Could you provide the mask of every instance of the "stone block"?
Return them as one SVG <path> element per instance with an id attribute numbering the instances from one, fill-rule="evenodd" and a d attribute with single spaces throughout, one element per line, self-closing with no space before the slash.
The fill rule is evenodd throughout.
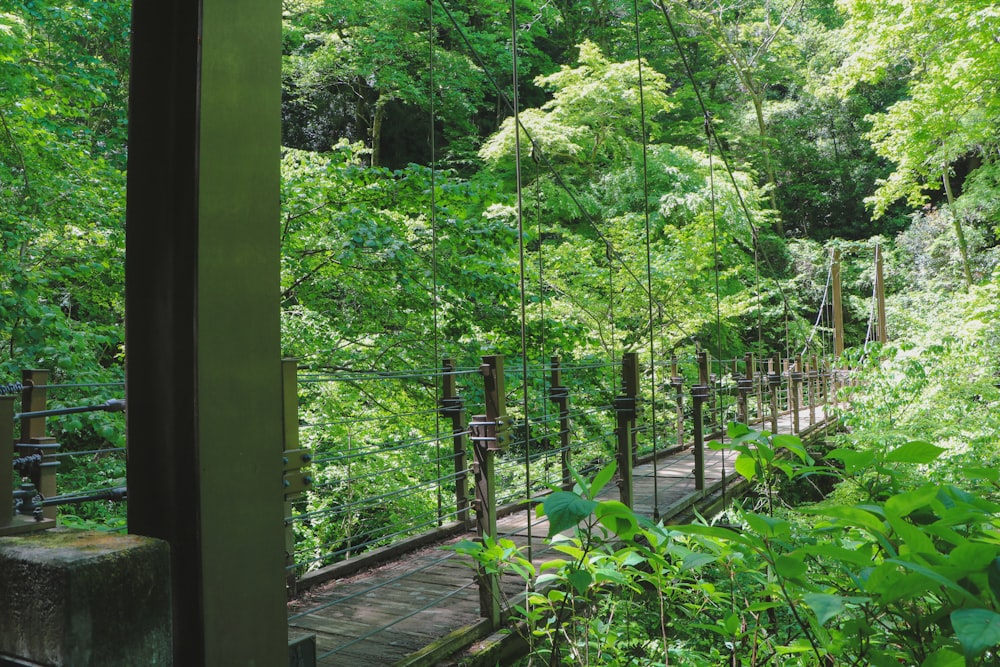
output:
<path id="1" fill-rule="evenodd" d="M 169 550 L 166 542 L 139 536 L 59 529 L 27 535 L 0 538 L 0 663 L 6 656 L 53 667 L 147 667 L 172 666 L 171 599 Z"/>

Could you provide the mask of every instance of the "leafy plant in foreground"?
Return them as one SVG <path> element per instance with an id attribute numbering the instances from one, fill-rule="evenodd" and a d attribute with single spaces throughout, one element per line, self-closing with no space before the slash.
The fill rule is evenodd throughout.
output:
<path id="1" fill-rule="evenodd" d="M 554 491 L 539 508 L 550 521 L 549 541 L 559 557 L 540 565 L 531 564 L 511 542 L 464 543 L 457 548 L 497 571 L 514 570 L 526 579 L 526 596 L 513 610 L 525 623 L 535 659 L 550 664 L 634 664 L 851 665 L 945 667 L 997 664 L 1000 641 L 1000 506 L 951 485 L 928 483 L 853 505 L 815 505 L 778 517 L 735 509 L 739 529 L 701 523 L 683 526 L 654 525 L 616 501 L 600 501 L 596 495 L 614 473 L 607 467 L 589 484 L 579 479 L 574 492 Z M 743 432 L 743 471 L 760 474 L 769 453 L 779 448 L 772 435 Z M 877 463 L 884 466 L 936 457 L 932 444 L 915 441 L 888 450 Z M 639 599 L 658 620 L 639 631 L 631 615 L 621 622 L 616 615 Z M 789 464 L 791 475 L 815 467 L 801 460 Z M 749 441 L 761 446 L 759 454 L 749 447 Z M 788 442 L 794 452 L 802 443 Z"/>

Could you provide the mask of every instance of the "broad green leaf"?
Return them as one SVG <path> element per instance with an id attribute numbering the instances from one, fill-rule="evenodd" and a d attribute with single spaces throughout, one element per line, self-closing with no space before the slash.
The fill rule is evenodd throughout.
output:
<path id="1" fill-rule="evenodd" d="M 925 441 L 911 441 L 892 450 L 886 454 L 885 461 L 895 463 L 903 463 L 924 464 L 932 462 L 936 459 L 945 451 L 944 448 L 937 446 Z"/>
<path id="2" fill-rule="evenodd" d="M 875 459 L 875 454 L 870 451 L 859 452 L 854 450 L 841 448 L 830 451 L 826 454 L 826 458 L 843 461 L 846 474 L 854 474 L 866 468 L 874 463 Z"/>
<path id="3" fill-rule="evenodd" d="M 597 506 L 596 502 L 582 497 L 574 493 L 563 491 L 558 491 L 547 496 L 543 502 L 544 511 L 549 523 L 549 537 L 568 529 L 576 526 L 583 520 L 590 516 Z"/>
<path id="4" fill-rule="evenodd" d="M 591 499 L 595 499 L 600 492 L 609 481 L 613 478 L 616 468 L 616 461 L 613 460 L 599 471 L 595 476 L 590 486 L 587 496 Z"/>
<path id="5" fill-rule="evenodd" d="M 782 447 L 793 453 L 797 457 L 804 463 L 810 463 L 812 462 L 802 441 L 799 437 L 786 434 L 773 436 L 772 441 L 776 449 Z"/>
<path id="6" fill-rule="evenodd" d="M 966 663 L 962 654 L 949 648 L 944 648 L 933 652 L 921 663 L 920 667 L 965 667 Z"/>
<path id="7" fill-rule="evenodd" d="M 581 595 L 585 593 L 593 581 L 591 573 L 585 570 L 576 569 L 571 571 L 567 575 L 567 579 L 574 589 Z"/>
<path id="8" fill-rule="evenodd" d="M 800 579 L 807 571 L 807 567 L 800 559 L 787 555 L 780 555 L 775 560 L 774 564 L 775 572 L 784 579 Z"/>
<path id="9" fill-rule="evenodd" d="M 874 532 L 880 533 L 884 531 L 883 522 L 873 513 L 856 507 L 842 506 L 830 506 L 824 507 L 802 508 L 803 513 L 828 517 L 836 520 L 840 523 L 862 527 Z"/>
<path id="10" fill-rule="evenodd" d="M 745 424 L 731 421 L 727 425 L 727 434 L 730 440 L 734 440 L 752 432 L 751 429 Z"/>
<path id="11" fill-rule="evenodd" d="M 789 522 L 783 519 L 760 514 L 746 512 L 742 518 L 749 524 L 750 528 L 763 537 L 784 537 L 790 534 L 791 526 Z"/>
<path id="12" fill-rule="evenodd" d="M 619 501 L 610 500 L 600 502 L 595 509 L 594 513 L 600 523 L 623 539 L 630 539 L 639 529 L 635 514 L 629 507 Z"/>
<path id="13" fill-rule="evenodd" d="M 813 545 L 804 545 L 799 547 L 798 551 L 806 554 L 829 559 L 845 564 L 851 564 L 863 567 L 871 566 L 872 562 L 871 548 L 865 549 L 852 550 L 832 544 L 826 543 L 820 543 Z"/>
<path id="14" fill-rule="evenodd" d="M 963 648 L 965 655 L 968 659 L 974 659 L 990 648 L 1000 645 L 1000 614 L 986 609 L 961 609 L 952 612 L 950 616 L 956 636 Z"/>
<path id="15" fill-rule="evenodd" d="M 937 485 L 931 484 L 927 484 L 913 491 L 897 494 L 887 499 L 884 505 L 885 510 L 887 514 L 892 514 L 900 518 L 904 518 L 917 509 L 927 506 L 936 499 L 939 489 Z"/>
<path id="16" fill-rule="evenodd" d="M 718 557 L 706 553 L 696 552 L 689 552 L 683 557 L 680 570 L 685 571 L 695 570 L 703 566 L 716 561 Z"/>
<path id="17" fill-rule="evenodd" d="M 816 616 L 820 625 L 825 625 L 827 621 L 841 613 L 845 607 L 845 598 L 841 596 L 829 594 L 811 593 L 803 595 L 803 600 L 812 610 Z"/>
<path id="18" fill-rule="evenodd" d="M 905 568 L 957 594 L 973 604 L 978 602 L 974 596 L 973 596 L 961 586 L 935 571 L 929 568 L 913 562 L 900 559 L 888 559 L 884 562 L 888 564 L 895 564 Z"/>
<path id="19" fill-rule="evenodd" d="M 749 481 L 753 481 L 758 476 L 758 466 L 756 460 L 752 457 L 741 453 L 734 463 L 734 468 L 738 473 Z"/>

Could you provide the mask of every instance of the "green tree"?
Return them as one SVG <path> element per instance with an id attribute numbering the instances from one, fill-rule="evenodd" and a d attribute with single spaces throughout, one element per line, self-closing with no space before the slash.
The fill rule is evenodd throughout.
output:
<path id="1" fill-rule="evenodd" d="M 956 195 L 952 180 L 956 169 L 967 162 L 982 165 L 995 163 L 998 138 L 996 129 L 1000 116 L 1000 97 L 996 94 L 1000 73 L 1000 44 L 995 37 L 1000 11 L 991 0 L 976 0 L 944 6 L 929 0 L 847 0 L 841 4 L 848 17 L 842 32 L 845 58 L 833 81 L 843 92 L 860 83 L 876 83 L 901 73 L 908 79 L 908 95 L 884 112 L 874 115 L 870 137 L 878 153 L 896 164 L 895 172 L 881 182 L 870 202 L 878 216 L 894 201 L 904 197 L 912 206 L 923 205 L 929 200 L 927 191 L 944 191 L 961 254 L 966 286 L 973 282 L 961 217 L 955 214 Z"/>
<path id="2" fill-rule="evenodd" d="M 0 214 L 3 218 L 0 251 L 0 361 L 6 373 L 25 365 L 45 367 L 78 380 L 104 376 L 105 368 L 118 367 L 123 337 L 122 262 L 124 225 L 125 104 L 127 85 L 129 12 L 121 3 L 60 1 L 7 3 L 0 19 Z"/>

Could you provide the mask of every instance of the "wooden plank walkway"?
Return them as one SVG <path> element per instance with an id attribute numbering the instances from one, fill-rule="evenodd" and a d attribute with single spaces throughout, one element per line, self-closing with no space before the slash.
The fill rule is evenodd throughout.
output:
<path id="1" fill-rule="evenodd" d="M 316 587 L 289 603 L 289 639 L 315 633 L 317 646 L 317 664 L 326 667 L 356 667 L 403 664 L 434 664 L 492 632 L 479 617 L 479 596 L 470 559 L 443 548 L 472 535 L 468 534 L 408 554 L 400 559 L 346 578 L 334 580 Z M 696 505 L 703 506 L 718 502 L 723 490 L 735 488 L 740 479 L 733 469 L 735 452 L 705 450 L 705 490 L 695 491 L 693 450 L 688 448 L 651 462 L 637 467 L 633 470 L 634 508 L 637 513 L 653 517 L 654 499 L 659 518 L 667 522 L 683 515 Z M 533 561 L 542 562 L 548 557 L 544 541 L 548 528 L 546 521 L 523 509 L 498 520 L 498 531 L 524 547 L 530 534 Z M 512 574 L 503 581 L 503 590 L 509 599 L 523 591 L 524 582 Z M 617 488 L 612 482 L 601 495 L 602 499 L 617 498 Z M 790 432 L 790 417 L 786 415 L 780 422 L 778 432 Z M 824 417 L 819 408 L 813 433 L 825 426 Z M 808 410 L 800 412 L 801 424 L 808 424 Z M 427 648 L 436 643 L 438 652 L 430 655 Z"/>

